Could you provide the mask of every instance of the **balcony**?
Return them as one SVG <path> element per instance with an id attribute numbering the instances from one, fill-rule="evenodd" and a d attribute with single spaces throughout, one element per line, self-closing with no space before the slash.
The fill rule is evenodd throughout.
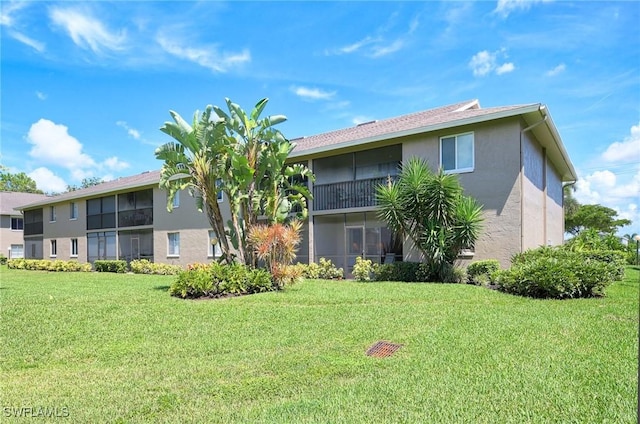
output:
<path id="1" fill-rule="evenodd" d="M 378 185 L 387 183 L 388 176 L 376 178 L 357 180 L 328 184 L 315 185 L 313 190 L 314 202 L 314 210 L 317 211 L 352 208 L 372 207 L 377 205 L 376 198 L 376 190 Z"/>

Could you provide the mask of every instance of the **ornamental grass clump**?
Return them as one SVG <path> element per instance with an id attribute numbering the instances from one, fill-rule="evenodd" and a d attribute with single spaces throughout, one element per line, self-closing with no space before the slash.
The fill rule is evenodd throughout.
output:
<path id="1" fill-rule="evenodd" d="M 253 247 L 256 255 L 258 259 L 264 262 L 272 277 L 275 285 L 279 290 L 286 286 L 300 281 L 302 277 L 302 271 L 298 268 L 290 265 L 296 257 L 296 253 L 301 240 L 300 232 L 302 227 L 302 222 L 298 220 L 294 220 L 288 224 L 278 223 L 267 225 L 262 224 L 253 226 L 249 231 L 248 240 Z"/>

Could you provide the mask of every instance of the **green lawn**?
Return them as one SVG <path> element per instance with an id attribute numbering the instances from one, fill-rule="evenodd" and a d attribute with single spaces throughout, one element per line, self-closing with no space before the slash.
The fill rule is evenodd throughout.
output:
<path id="1" fill-rule="evenodd" d="M 67 422 L 177 422 L 370 423 L 374 422 L 549 423 L 635 423 L 638 391 L 638 323 L 640 271 L 628 267 L 626 280 L 608 287 L 606 298 L 554 301 L 519 298 L 474 286 L 309 280 L 286 291 L 219 300 L 189 301 L 170 297 L 166 290 L 174 277 L 89 273 L 51 273 L 0 269 L 1 351 L 0 413 L 5 419 L 14 408 L 67 408 Z M 405 345 L 390 358 L 365 357 L 367 348 L 380 339 Z"/>

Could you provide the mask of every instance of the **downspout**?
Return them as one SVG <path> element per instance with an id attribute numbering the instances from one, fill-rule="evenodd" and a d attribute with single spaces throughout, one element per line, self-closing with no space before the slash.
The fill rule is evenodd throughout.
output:
<path id="1" fill-rule="evenodd" d="M 521 168 L 520 177 L 520 238 L 520 252 L 524 252 L 524 233 L 525 211 L 524 181 L 525 174 L 524 161 L 523 134 L 543 123 L 549 118 L 546 112 L 546 108 L 544 105 L 540 105 L 538 111 L 543 115 L 542 119 L 521 130 L 520 135 L 520 164 Z"/>

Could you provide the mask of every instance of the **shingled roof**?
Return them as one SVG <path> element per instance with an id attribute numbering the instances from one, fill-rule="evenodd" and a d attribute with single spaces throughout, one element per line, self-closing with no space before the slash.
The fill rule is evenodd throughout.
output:
<path id="1" fill-rule="evenodd" d="M 350 146 L 429 131 L 464 124 L 468 121 L 477 122 L 507 116 L 512 116 L 540 106 L 539 104 L 531 104 L 486 108 L 480 108 L 478 99 L 467 101 L 378 121 L 367 122 L 356 126 L 293 140 L 297 145 L 293 152 L 292 157 L 324 151 L 341 147 L 345 145 Z"/>
<path id="2" fill-rule="evenodd" d="M 48 197 L 40 201 L 36 201 L 31 203 L 24 203 L 20 205 L 20 209 L 27 209 L 44 205 L 76 199 L 95 197 L 107 193 L 111 193 L 128 189 L 159 184 L 160 178 L 160 170 L 148 171 L 133 176 L 123 177 L 96 185 L 85 188 Z"/>
<path id="3" fill-rule="evenodd" d="M 19 215 L 19 211 L 15 209 L 25 204 L 43 200 L 50 199 L 46 195 L 40 194 L 17 192 L 4 192 L 0 192 L 0 215 Z"/>

